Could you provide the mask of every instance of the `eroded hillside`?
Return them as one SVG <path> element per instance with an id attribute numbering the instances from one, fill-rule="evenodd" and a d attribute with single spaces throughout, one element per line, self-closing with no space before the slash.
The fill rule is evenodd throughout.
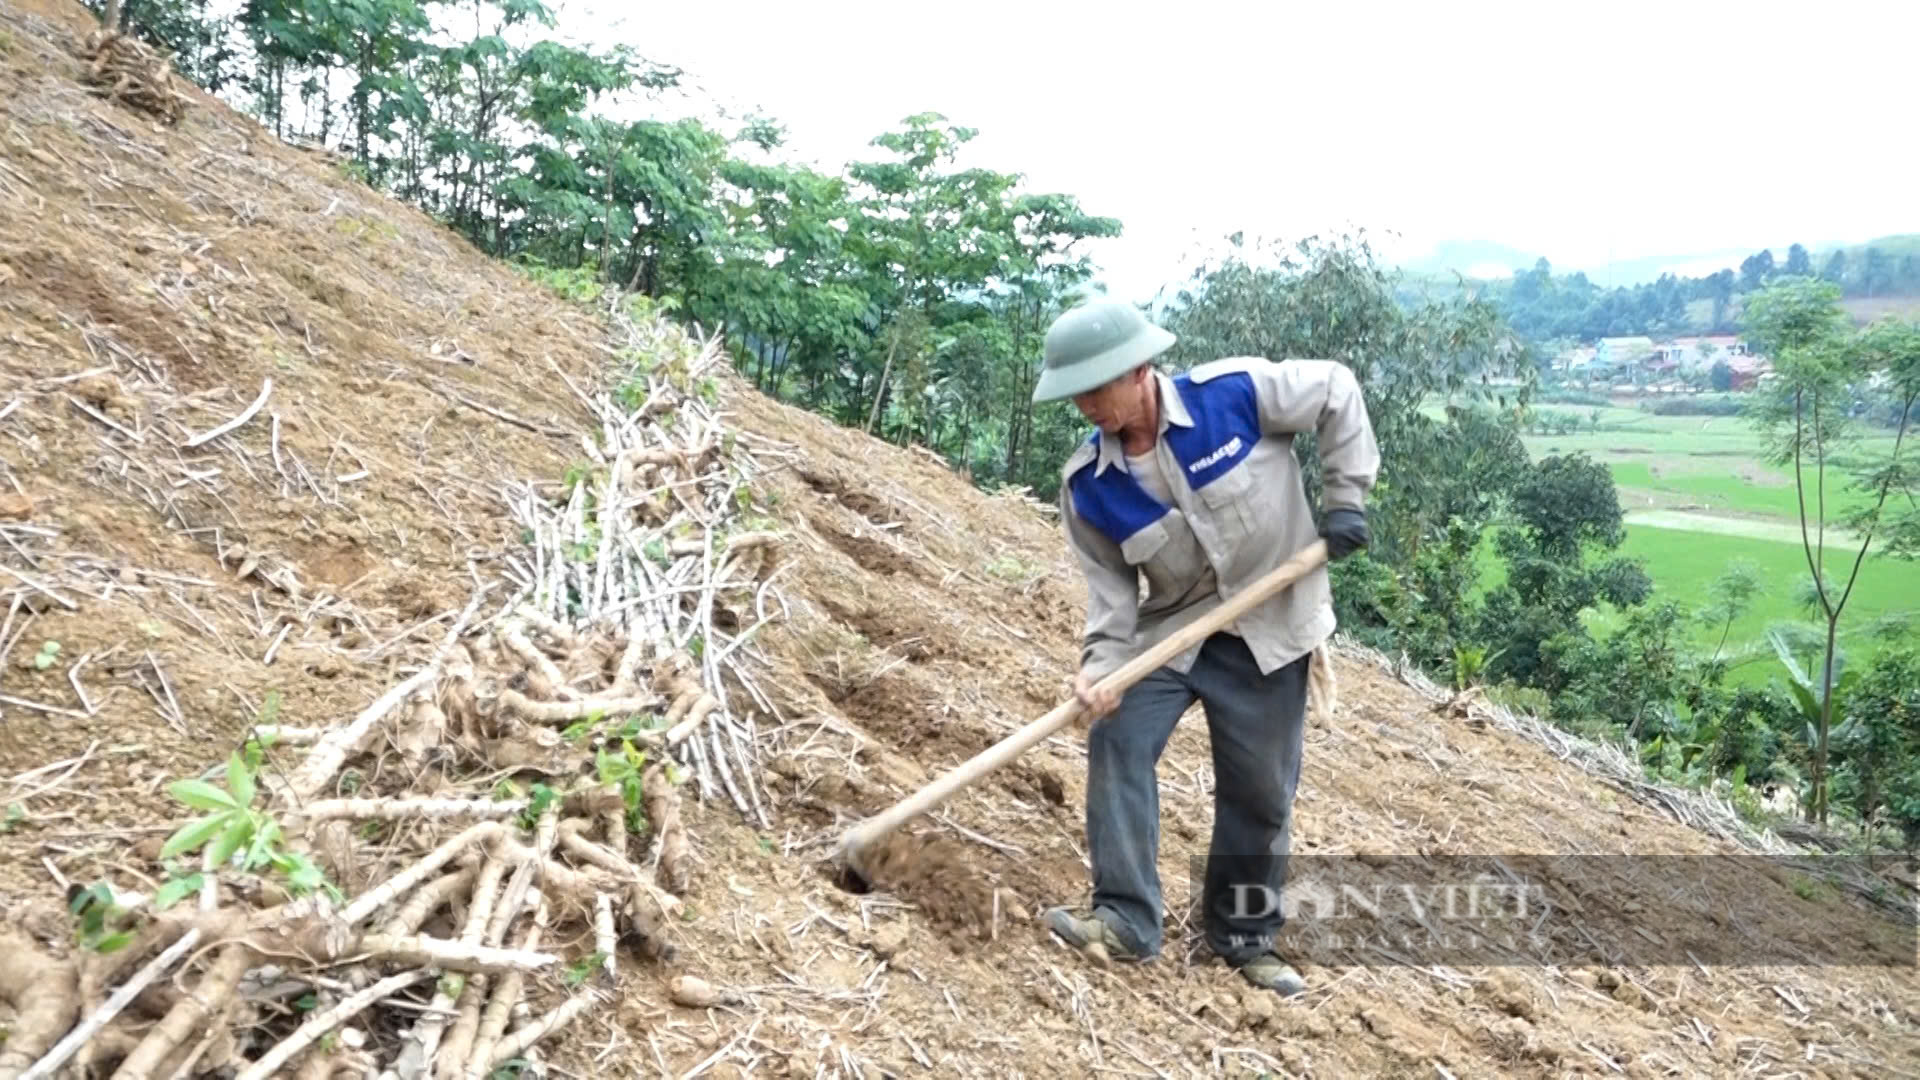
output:
<path id="1" fill-rule="evenodd" d="M 1089 968 L 1036 925 L 1041 907 L 1084 897 L 1083 752 L 1065 732 L 911 828 L 873 891 L 848 891 L 825 856 L 837 834 L 1058 703 L 1070 676 L 1083 596 L 1045 509 L 981 493 L 926 454 L 881 443 L 754 394 L 704 345 L 659 326 L 568 306 L 411 212 L 191 90 L 176 126 L 90 92 L 78 52 L 91 25 L 78 5 L 35 0 L 0 9 L 0 522 L 0 802 L 21 808 L 0 834 L 11 965 L 0 965 L 11 1052 L 92 1013 L 136 965 L 198 928 L 197 943 L 77 1056 L 105 1076 L 130 1061 L 231 1076 L 359 988 L 416 975 L 283 1063 L 315 1077 L 466 1047 L 452 1074 L 487 1075 L 495 1062 L 471 1047 L 564 1019 L 535 1049 L 557 1075 L 1899 1075 L 1920 1058 L 1920 990 L 1911 929 L 1766 852 L 1723 808 L 1635 783 L 1603 753 L 1403 679 L 1373 656 L 1341 654 L 1336 717 L 1310 734 L 1294 841 L 1298 865 L 1406 882 L 1525 877 L 1547 901 L 1532 946 L 1435 948 L 1390 915 L 1361 927 L 1400 936 L 1342 945 L 1298 924 L 1310 993 L 1285 1003 L 1249 991 L 1191 946 L 1189 869 L 1206 851 L 1212 782 L 1203 724 L 1184 723 L 1162 761 L 1162 871 L 1171 913 L 1168 953 L 1149 967 Z M 285 735 L 258 749 L 260 799 L 353 908 L 441 943 L 524 947 L 544 963 L 321 941 L 302 920 L 273 948 L 221 920 L 284 911 L 308 890 L 273 868 L 234 871 L 156 914 L 154 896 L 198 867 L 161 847 L 193 815 L 169 786 L 194 775 L 230 791 L 225 765 L 273 700 Z M 77 939 L 69 892 L 107 883 L 141 935 L 117 954 Z M 324 770 L 306 744 L 371 713 L 373 723 Z M 24 991 L 56 986 L 65 962 L 75 1003 L 51 1028 Z M 311 807 L 352 797 L 406 807 L 390 816 L 345 808 L 332 828 Z M 379 889 L 479 829 L 384 906 Z M 229 975 L 211 1019 L 179 991 Z M 496 1019 L 480 1011 L 517 977 L 525 1000 Z M 410 923 L 400 900 L 434 895 Z M 434 1000 L 462 1020 L 432 1026 Z"/>

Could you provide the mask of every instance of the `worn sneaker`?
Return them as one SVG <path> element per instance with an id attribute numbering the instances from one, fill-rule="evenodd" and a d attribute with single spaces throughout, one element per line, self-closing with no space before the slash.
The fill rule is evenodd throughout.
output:
<path id="1" fill-rule="evenodd" d="M 1110 959 L 1125 960 L 1137 960 L 1141 957 L 1124 942 L 1106 922 L 1093 915 L 1081 916 L 1064 907 L 1055 907 L 1045 912 L 1043 918 L 1045 925 L 1069 945 L 1098 961 L 1104 962 Z"/>
<path id="2" fill-rule="evenodd" d="M 1250 983 L 1261 988 L 1275 991 L 1283 997 L 1292 997 L 1305 991 L 1305 981 L 1295 968 L 1271 952 L 1260 954 L 1236 969 Z"/>

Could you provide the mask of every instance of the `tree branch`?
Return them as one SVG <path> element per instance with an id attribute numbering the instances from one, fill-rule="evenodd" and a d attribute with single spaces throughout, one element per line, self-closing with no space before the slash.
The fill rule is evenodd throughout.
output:
<path id="1" fill-rule="evenodd" d="M 1898 475 L 1896 468 L 1901 447 L 1914 401 L 1920 394 L 1920 389 L 1908 395 L 1902 411 L 1901 424 L 1897 430 L 1887 469 L 1882 479 L 1872 518 L 1873 523 L 1868 526 L 1845 589 L 1840 600 L 1840 606 L 1844 607 L 1855 583 L 1866 553 L 1871 543 L 1880 513 L 1890 492 L 1894 478 Z"/>
<path id="2" fill-rule="evenodd" d="M 1797 388 L 1794 392 L 1795 426 L 1793 440 L 1793 453 L 1795 469 L 1795 481 L 1803 543 L 1803 547 L 1823 610 L 1831 614 L 1831 607 L 1826 597 L 1821 567 L 1815 558 L 1811 539 L 1808 534 L 1806 506 L 1804 495 L 1804 473 L 1802 463 L 1802 445 L 1805 428 L 1803 404 L 1806 390 Z"/>

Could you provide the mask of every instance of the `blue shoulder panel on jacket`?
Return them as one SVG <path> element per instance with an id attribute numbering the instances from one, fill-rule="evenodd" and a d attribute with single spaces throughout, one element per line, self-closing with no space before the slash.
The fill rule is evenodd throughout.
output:
<path id="1" fill-rule="evenodd" d="M 1174 455 L 1186 471 L 1189 486 L 1198 491 L 1240 463 L 1263 437 L 1253 379 L 1244 371 L 1227 371 L 1197 382 L 1182 374 L 1173 380 L 1194 422 L 1192 428 L 1169 427 L 1166 437 Z"/>
<path id="2" fill-rule="evenodd" d="M 1087 463 L 1072 473 L 1067 482 L 1076 512 L 1116 544 L 1121 545 L 1141 529 L 1160 519 L 1170 510 L 1146 491 L 1131 474 L 1120 468 L 1110 468 L 1100 475 L 1096 466 L 1097 452 Z M 1088 442 L 1097 448 L 1097 432 Z"/>

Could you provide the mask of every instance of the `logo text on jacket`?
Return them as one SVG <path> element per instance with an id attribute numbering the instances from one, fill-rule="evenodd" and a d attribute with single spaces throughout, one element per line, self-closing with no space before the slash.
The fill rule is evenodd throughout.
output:
<path id="1" fill-rule="evenodd" d="M 1243 443 L 1239 435 L 1235 435 L 1230 441 L 1188 466 L 1190 474 L 1196 474 L 1217 463 L 1222 460 L 1237 455 Z"/>

